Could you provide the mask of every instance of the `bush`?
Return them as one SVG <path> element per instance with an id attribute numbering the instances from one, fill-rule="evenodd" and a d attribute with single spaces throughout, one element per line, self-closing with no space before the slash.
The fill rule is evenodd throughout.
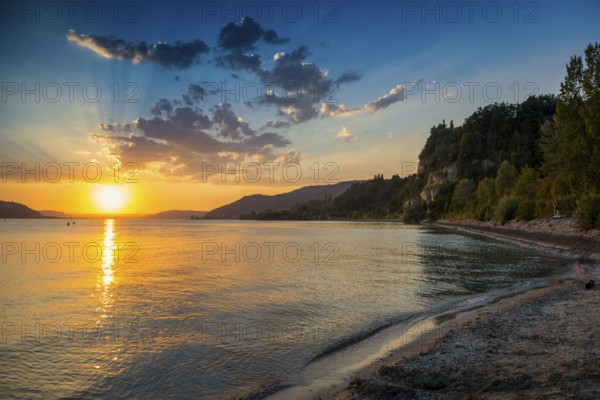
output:
<path id="1" fill-rule="evenodd" d="M 478 206 L 475 212 L 475 218 L 476 218 L 480 221 L 488 221 L 492 219 L 493 217 L 493 208 L 490 206 Z"/>
<path id="2" fill-rule="evenodd" d="M 495 220 L 503 224 L 515 218 L 516 213 L 519 203 L 518 197 L 514 196 L 505 196 L 500 199 L 494 213 L 495 217 Z"/>
<path id="3" fill-rule="evenodd" d="M 427 205 L 427 217 L 430 222 L 436 221 L 442 217 L 444 213 L 444 203 L 440 201 L 436 200 L 431 202 Z"/>
<path id="4" fill-rule="evenodd" d="M 529 221 L 534 218 L 536 209 L 536 205 L 534 201 L 530 200 L 520 200 L 518 206 L 516 210 L 516 219 L 524 221 Z"/>
<path id="5" fill-rule="evenodd" d="M 576 196 L 570 195 L 557 195 L 557 200 L 559 208 L 560 215 L 570 216 L 574 215 L 575 210 L 577 205 L 576 200 Z"/>
<path id="6" fill-rule="evenodd" d="M 586 230 L 596 228 L 600 229 L 600 195 L 589 195 L 577 200 L 577 205 L 575 215 L 578 223 L 581 228 Z"/>
<path id="7" fill-rule="evenodd" d="M 461 179 L 457 184 L 454 190 L 452 198 L 451 207 L 454 211 L 462 212 L 470 208 L 473 204 L 475 198 L 475 194 L 476 188 L 472 180 L 468 179 Z"/>
<path id="8" fill-rule="evenodd" d="M 553 215 L 553 207 L 550 201 L 544 200 L 539 200 L 535 202 L 535 216 L 539 218 L 550 217 Z"/>
<path id="9" fill-rule="evenodd" d="M 420 222 L 425 216 L 427 207 L 425 202 L 420 199 L 414 201 L 411 203 L 405 203 L 403 210 L 403 222 L 408 224 L 412 224 Z"/>

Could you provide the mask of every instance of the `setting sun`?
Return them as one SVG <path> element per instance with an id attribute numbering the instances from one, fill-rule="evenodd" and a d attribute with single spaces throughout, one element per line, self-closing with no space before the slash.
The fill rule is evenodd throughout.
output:
<path id="1" fill-rule="evenodd" d="M 128 196 L 127 191 L 124 186 L 106 185 L 99 185 L 94 192 L 94 200 L 99 211 L 104 212 L 118 212 L 122 210 L 128 201 Z"/>

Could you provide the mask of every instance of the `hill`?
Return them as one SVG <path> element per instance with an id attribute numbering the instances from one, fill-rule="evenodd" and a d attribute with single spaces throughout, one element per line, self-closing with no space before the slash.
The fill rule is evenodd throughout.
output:
<path id="1" fill-rule="evenodd" d="M 45 218 L 40 213 L 20 203 L 0 201 L 0 218 Z"/>
<path id="2" fill-rule="evenodd" d="M 189 219 L 193 216 L 195 218 L 199 218 L 204 216 L 208 211 L 184 210 L 167 210 L 159 213 L 146 215 L 144 218 L 147 219 Z"/>
<path id="3" fill-rule="evenodd" d="M 67 214 L 63 212 L 51 210 L 37 210 L 37 212 L 41 214 L 43 217 L 56 218 L 60 218 L 71 219 L 74 217 L 71 215 Z"/>
<path id="4" fill-rule="evenodd" d="M 254 195 L 246 196 L 232 203 L 215 209 L 207 213 L 203 218 L 210 219 L 238 219 L 242 214 L 259 213 L 267 210 L 278 211 L 288 209 L 297 204 L 315 200 L 321 200 L 326 198 L 335 198 L 347 190 L 355 181 L 348 181 L 330 185 L 317 185 L 304 187 L 290 192 L 271 196 L 258 194 Z"/>

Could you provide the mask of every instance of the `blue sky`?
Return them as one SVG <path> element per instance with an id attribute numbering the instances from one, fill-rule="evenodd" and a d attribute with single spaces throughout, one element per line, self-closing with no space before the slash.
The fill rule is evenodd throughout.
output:
<path id="1" fill-rule="evenodd" d="M 163 195 L 151 206 L 139 204 L 129 210 L 148 213 L 169 204 L 175 207 L 210 208 L 251 193 L 278 193 L 311 183 L 310 179 L 228 183 L 203 180 L 201 163 L 302 163 L 306 165 L 336 163 L 338 180 L 371 178 L 375 173 L 402 174 L 402 163 L 415 163 L 432 125 L 453 119 L 457 125 L 477 108 L 493 101 L 523 101 L 528 94 L 558 93 L 568 60 L 600 36 L 598 1 L 490 2 L 360 2 L 356 1 L 264 2 L 178 1 L 159 4 L 109 1 L 73 3 L 72 8 L 61 2 L 5 2 L 1 11 L 0 67 L 2 71 L 2 105 L 0 109 L 0 159 L 4 162 L 96 161 L 105 167 L 115 162 L 136 164 L 147 191 L 187 191 L 191 196 Z M 42 204 L 34 186 L 3 184 L 2 199 L 13 193 L 12 200 Z M 57 193 L 72 188 L 45 186 L 52 200 L 64 198 Z M 231 91 L 211 93 L 217 87 Z"/>

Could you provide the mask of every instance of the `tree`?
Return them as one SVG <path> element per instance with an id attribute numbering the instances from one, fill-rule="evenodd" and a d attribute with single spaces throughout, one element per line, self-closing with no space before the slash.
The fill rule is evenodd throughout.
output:
<path id="1" fill-rule="evenodd" d="M 457 184 L 455 188 L 454 193 L 452 197 L 452 204 L 451 209 L 458 211 L 463 211 L 470 208 L 474 203 L 475 186 L 472 180 L 462 178 Z"/>
<path id="2" fill-rule="evenodd" d="M 567 74 L 562 84 L 553 124 L 549 124 L 544 127 L 544 133 L 541 144 L 545 160 L 544 169 L 560 182 L 565 182 L 570 194 L 585 194 L 600 191 L 600 45 L 596 43 L 587 47 L 585 51 L 585 66 L 581 56 L 572 56 L 567 67 Z"/>
<path id="3" fill-rule="evenodd" d="M 495 187 L 495 181 L 492 177 L 487 177 L 482 180 L 478 184 L 476 192 L 477 206 L 477 217 L 481 220 L 490 220 L 492 217 L 492 212 L 493 206 L 496 200 Z"/>
<path id="4" fill-rule="evenodd" d="M 505 160 L 501 164 L 498 171 L 495 181 L 495 191 L 497 196 L 500 197 L 509 194 L 513 189 L 516 184 L 517 180 L 517 170 L 510 162 Z"/>
<path id="5" fill-rule="evenodd" d="M 515 191 L 517 196 L 523 197 L 529 200 L 535 200 L 536 188 L 538 179 L 538 175 L 537 171 L 530 167 L 526 167 L 521 170 L 518 179 Z"/>

